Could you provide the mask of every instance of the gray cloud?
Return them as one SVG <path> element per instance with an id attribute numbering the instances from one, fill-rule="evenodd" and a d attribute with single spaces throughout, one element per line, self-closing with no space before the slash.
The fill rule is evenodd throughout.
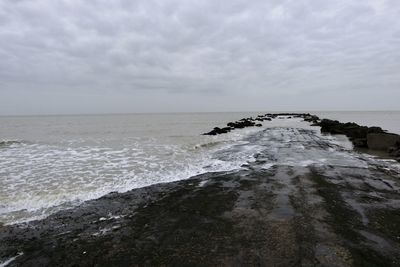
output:
<path id="1" fill-rule="evenodd" d="M 176 0 L 142 1 L 121 0 L 117 1 L 94 0 L 90 1 L 52 0 L 5 0 L 0 2 L 0 114 L 105 112 L 194 111 L 305 109 L 397 109 L 400 96 L 400 4 L 397 0 L 337 1 L 304 0 L 298 1 L 244 1 L 240 0 L 212 1 L 180 1 Z"/>

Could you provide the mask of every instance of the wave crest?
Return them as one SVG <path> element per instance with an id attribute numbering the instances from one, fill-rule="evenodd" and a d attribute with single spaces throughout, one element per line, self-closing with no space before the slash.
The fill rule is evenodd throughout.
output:
<path id="1" fill-rule="evenodd" d="M 196 144 L 194 147 L 194 149 L 207 148 L 214 147 L 222 143 L 222 141 L 213 141 L 209 142 L 200 144 Z"/>

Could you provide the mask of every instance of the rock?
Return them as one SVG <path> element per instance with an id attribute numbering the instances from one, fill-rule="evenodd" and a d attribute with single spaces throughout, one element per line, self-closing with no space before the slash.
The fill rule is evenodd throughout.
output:
<path id="1" fill-rule="evenodd" d="M 213 130 L 207 133 L 202 134 L 204 135 L 217 135 L 217 131 L 215 130 Z"/>
<path id="2" fill-rule="evenodd" d="M 324 119 L 317 125 L 321 126 L 321 132 L 327 132 L 333 134 L 344 134 L 350 138 L 353 139 L 366 138 L 368 133 L 384 133 L 384 131 L 379 127 L 371 127 L 361 126 L 353 122 L 343 123 L 338 122 L 340 121 L 334 120 Z"/>
<path id="3" fill-rule="evenodd" d="M 368 148 L 367 139 L 365 138 L 357 138 L 353 140 L 352 141 L 352 142 L 355 147 L 364 148 Z"/>
<path id="4" fill-rule="evenodd" d="M 227 123 L 227 127 L 222 128 L 216 127 L 211 131 L 207 133 L 202 134 L 205 135 L 216 135 L 230 132 L 233 129 L 241 129 L 241 128 L 257 126 L 258 127 L 262 126 L 260 123 L 256 124 L 255 121 L 257 121 L 272 120 L 269 118 L 264 118 L 264 116 L 260 115 L 255 119 L 251 117 L 248 118 L 244 118 L 240 120 L 235 122 L 231 122 Z"/>
<path id="5" fill-rule="evenodd" d="M 387 150 L 391 147 L 393 147 L 398 143 L 396 142 L 400 142 L 400 136 L 396 134 L 386 133 L 370 133 L 368 134 L 367 135 L 367 140 L 368 146 L 370 149 L 377 150 Z"/>
<path id="6" fill-rule="evenodd" d="M 215 135 L 220 134 L 227 133 L 231 131 L 231 127 L 225 127 L 221 129 L 222 128 L 217 127 L 216 126 L 213 130 L 207 133 L 202 134 L 205 135 Z"/>
<path id="7" fill-rule="evenodd" d="M 340 122 L 336 120 L 324 119 L 319 123 L 319 125 L 321 128 L 321 132 L 329 133 L 334 134 L 343 134 L 343 132 L 339 129 L 340 125 Z M 305 120 L 307 121 L 306 118 Z"/>
<path id="8" fill-rule="evenodd" d="M 316 115 L 305 114 L 304 116 L 303 114 L 304 121 L 316 123 L 319 121 L 319 117 L 315 116 Z M 301 117 L 300 115 L 299 117 Z"/>
<path id="9" fill-rule="evenodd" d="M 334 134 L 343 134 L 347 136 L 353 143 L 355 147 L 368 147 L 372 149 L 379 150 L 386 150 L 395 144 L 397 139 L 396 138 L 392 139 L 391 135 L 387 136 L 385 132 L 382 128 L 378 127 L 373 127 L 361 126 L 353 122 L 341 123 L 336 120 L 323 119 L 322 121 L 317 124 L 312 124 L 321 126 L 321 132 L 324 132 Z M 386 137 L 378 137 L 383 134 Z M 366 137 L 371 134 L 370 138 Z"/>
<path id="10" fill-rule="evenodd" d="M 256 127 L 262 127 L 262 124 L 255 124 Z"/>
<path id="11" fill-rule="evenodd" d="M 377 127 L 376 126 L 372 127 L 369 127 L 368 129 L 368 133 L 382 133 L 386 132 L 380 127 Z"/>
<path id="12" fill-rule="evenodd" d="M 394 146 L 389 148 L 388 151 L 389 155 L 397 158 L 400 157 L 400 142 L 397 142 Z"/>
<path id="13" fill-rule="evenodd" d="M 239 121 L 235 122 L 231 122 L 226 125 L 232 128 L 243 128 L 248 127 L 255 126 L 255 123 L 252 121 L 248 119 L 242 119 Z"/>
<path id="14" fill-rule="evenodd" d="M 366 136 L 368 132 L 368 127 L 356 125 L 351 125 L 353 124 L 348 125 L 344 124 L 341 128 L 340 132 L 341 131 L 347 136 L 351 139 L 355 139 L 366 138 Z"/>
<path id="15" fill-rule="evenodd" d="M 391 153 L 388 154 L 391 156 L 396 157 L 400 157 L 400 149 L 398 149 L 396 150 Z"/>
<path id="16" fill-rule="evenodd" d="M 231 127 L 225 127 L 220 130 L 224 131 L 226 133 L 230 132 L 232 129 Z"/>

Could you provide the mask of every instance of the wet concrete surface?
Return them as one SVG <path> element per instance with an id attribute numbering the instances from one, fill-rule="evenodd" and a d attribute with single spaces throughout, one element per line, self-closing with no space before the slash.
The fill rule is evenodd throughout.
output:
<path id="1" fill-rule="evenodd" d="M 43 220 L 8 226 L 0 226 L 0 262 L 8 261 L 8 266 L 400 266 L 400 172 L 397 163 L 380 160 L 342 148 L 310 130 L 279 128 L 264 130 L 250 137 L 247 141 L 258 149 L 255 159 L 239 170 L 221 173 L 207 173 L 187 180 L 150 186 L 123 193 L 112 193 L 96 200 L 88 201 L 76 208 L 59 212 Z M 221 153 L 218 157 L 229 159 L 229 155 L 240 150 L 240 146 Z"/>

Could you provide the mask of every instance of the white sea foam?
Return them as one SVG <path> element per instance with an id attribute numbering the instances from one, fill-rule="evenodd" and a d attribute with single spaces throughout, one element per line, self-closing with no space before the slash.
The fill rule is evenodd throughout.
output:
<path id="1" fill-rule="evenodd" d="M 19 253 L 15 256 L 6 260 L 7 261 L 1 262 L 0 263 L 0 267 L 5 267 L 7 266 L 12 262 L 18 257 L 23 255 L 23 253 L 21 252 Z"/>
<path id="2" fill-rule="evenodd" d="M 226 151 L 239 140 L 248 135 L 261 130 L 256 128 L 239 130 L 229 134 L 215 137 L 205 136 L 199 136 L 188 142 L 175 142 L 171 139 L 149 138 L 139 138 L 119 147 L 71 145 L 72 141 L 68 145 L 35 143 L 14 145 L 0 150 L 0 221 L 6 223 L 16 223 L 43 218 L 56 211 L 74 206 L 86 200 L 98 198 L 112 191 L 124 192 L 132 189 L 146 186 L 157 183 L 170 182 L 185 179 L 202 173 L 220 171 L 228 171 L 240 168 L 246 162 L 254 160 L 251 146 L 243 146 L 243 150 L 224 158 L 214 156 L 220 151 Z"/>
<path id="3" fill-rule="evenodd" d="M 205 185 L 205 183 L 206 185 L 208 181 L 206 180 L 202 181 L 198 184 L 198 187 L 204 187 Z"/>

